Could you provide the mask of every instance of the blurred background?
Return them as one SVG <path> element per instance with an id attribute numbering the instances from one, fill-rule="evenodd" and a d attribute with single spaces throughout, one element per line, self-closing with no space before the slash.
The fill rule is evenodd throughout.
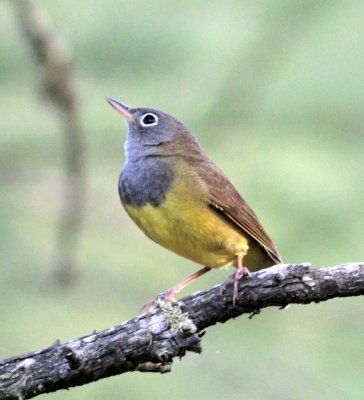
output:
<path id="1" fill-rule="evenodd" d="M 0 359 L 49 346 L 58 338 L 63 342 L 116 324 L 135 316 L 143 303 L 196 270 L 196 266 L 149 241 L 129 219 L 119 203 L 116 182 L 124 160 L 123 145 L 127 131 L 120 117 L 104 100 L 111 96 L 133 106 L 151 106 L 171 113 L 191 127 L 211 157 L 229 177 L 256 212 L 287 262 L 309 262 L 318 267 L 363 260 L 364 192 L 364 73 L 364 10 L 362 1 L 253 1 L 244 0 L 171 2 L 167 0 L 141 1 L 107 0 L 101 1 L 39 0 L 32 3 L 49 17 L 48 27 L 67 45 L 65 53 L 72 65 L 79 151 L 74 169 L 65 163 L 68 152 L 66 114 L 44 94 L 45 68 L 34 55 L 20 12 L 25 2 L 3 0 L 0 4 L 0 205 Z M 174 398 L 226 399 L 362 399 L 364 393 L 363 298 L 352 298 L 305 306 L 292 306 L 284 311 L 269 308 L 250 321 L 246 316 L 209 329 L 204 338 L 202 355 L 191 354 L 173 364 L 172 373 L 164 375 L 135 373 L 109 378 L 89 385 L 48 395 L 53 400 Z M 64 237 L 62 212 L 70 177 L 75 170 L 77 175 L 73 189 L 79 194 L 74 226 L 69 222 L 71 245 Z M 186 289 L 182 296 L 224 281 L 230 272 L 215 270 Z M 67 280 L 59 271 L 65 267 Z"/>

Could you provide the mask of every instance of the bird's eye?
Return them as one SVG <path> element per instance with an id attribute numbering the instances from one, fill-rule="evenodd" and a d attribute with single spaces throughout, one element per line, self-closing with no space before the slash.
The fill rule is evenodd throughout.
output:
<path id="1" fill-rule="evenodd" d="M 158 124 L 158 116 L 152 113 L 147 113 L 143 115 L 141 119 L 141 125 L 147 127 L 154 126 Z"/>

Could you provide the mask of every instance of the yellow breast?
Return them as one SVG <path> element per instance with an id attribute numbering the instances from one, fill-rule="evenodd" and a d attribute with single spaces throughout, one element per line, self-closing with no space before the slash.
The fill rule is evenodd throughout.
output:
<path id="1" fill-rule="evenodd" d="M 248 250 L 248 241 L 240 229 L 236 227 L 213 209 L 209 207 L 207 199 L 207 189 L 205 185 L 195 173 L 182 165 L 178 167 L 172 184 L 169 189 L 165 199 L 159 206 L 153 206 L 149 204 L 139 207 L 124 205 L 127 212 L 132 219 L 143 231 L 149 237 L 156 242 L 170 250 L 199 264 L 212 268 L 226 266 L 234 262 L 236 254 L 246 254 Z"/>

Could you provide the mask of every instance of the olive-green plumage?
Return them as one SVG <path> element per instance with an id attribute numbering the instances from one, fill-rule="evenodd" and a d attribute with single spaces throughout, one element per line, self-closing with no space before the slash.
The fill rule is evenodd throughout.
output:
<path id="1" fill-rule="evenodd" d="M 237 296 L 237 282 L 244 273 L 246 267 L 253 271 L 282 262 L 281 258 L 275 246 L 263 228 L 255 214 L 226 177 L 209 158 L 190 131 L 180 122 L 169 114 L 151 108 L 130 108 L 115 100 L 108 99 L 109 103 L 123 116 L 128 126 L 128 135 L 125 145 L 126 161 L 119 179 L 119 193 L 123 206 L 132 219 L 148 237 L 170 250 L 205 267 L 171 289 L 166 294 L 166 299 L 173 300 L 175 294 L 195 278 L 211 269 L 232 265 L 238 268 L 234 276 L 234 302 Z"/>

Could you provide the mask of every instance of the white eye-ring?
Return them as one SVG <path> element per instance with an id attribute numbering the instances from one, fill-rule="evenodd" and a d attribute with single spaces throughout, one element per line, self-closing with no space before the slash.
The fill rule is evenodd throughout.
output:
<path id="1" fill-rule="evenodd" d="M 157 125 L 158 123 L 158 116 L 153 113 L 149 113 L 151 112 L 147 113 L 142 116 L 140 121 L 142 126 L 148 127 Z"/>

